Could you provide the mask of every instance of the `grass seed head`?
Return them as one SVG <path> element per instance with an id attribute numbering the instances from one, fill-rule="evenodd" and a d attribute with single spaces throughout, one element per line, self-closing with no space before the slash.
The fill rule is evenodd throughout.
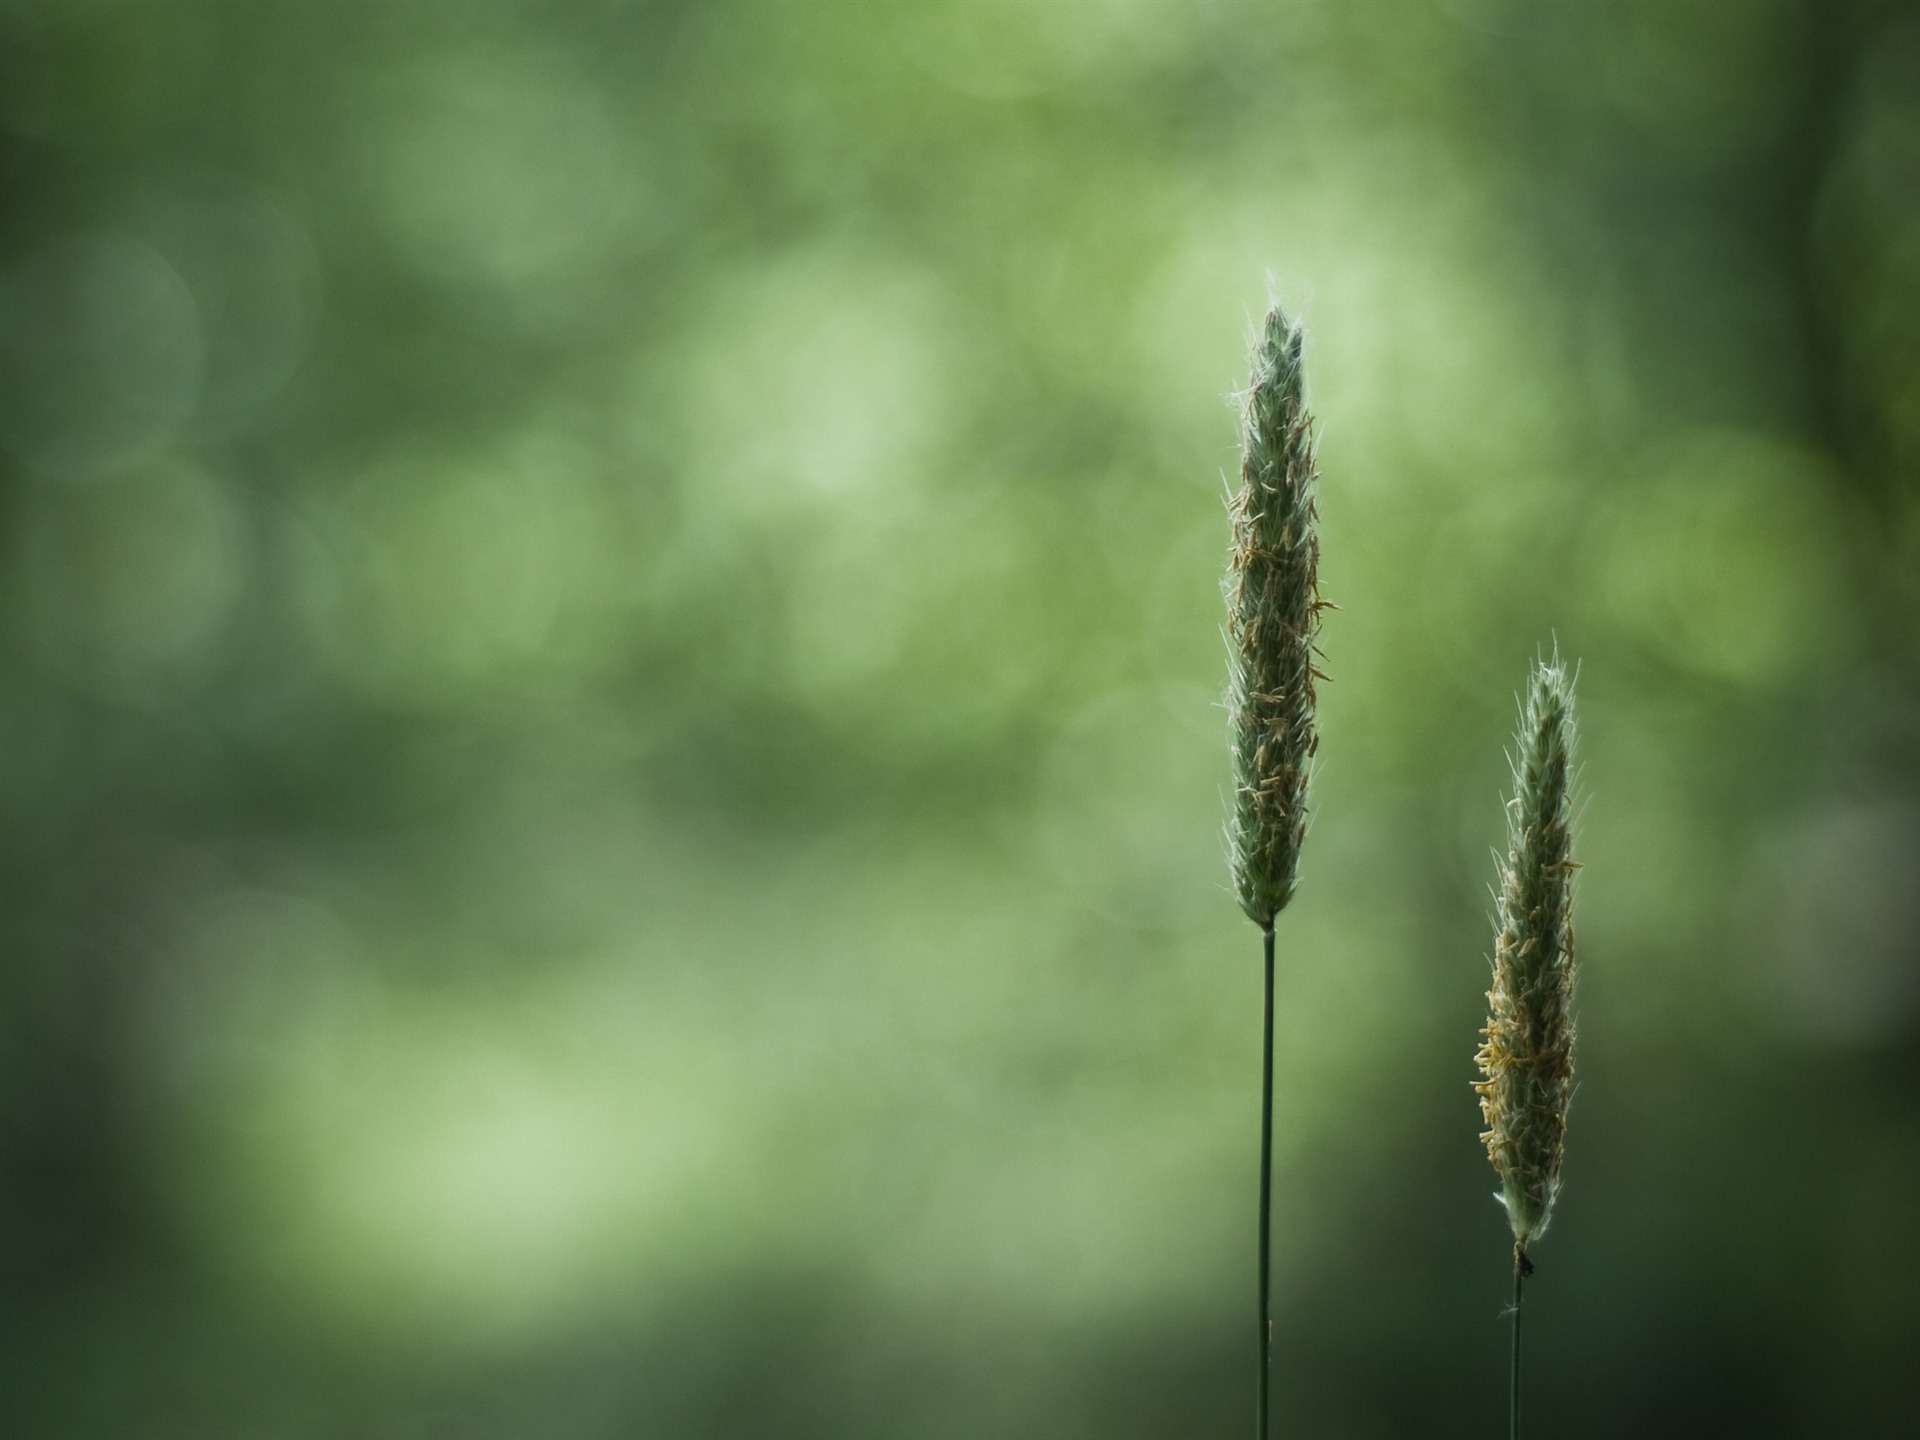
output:
<path id="1" fill-rule="evenodd" d="M 1234 785 L 1228 837 L 1233 882 L 1242 910 L 1266 929 L 1294 892 L 1299 851 L 1306 831 L 1309 772 L 1317 744 L 1315 729 L 1316 638 L 1323 604 L 1319 596 L 1314 429 L 1305 402 L 1302 330 L 1275 305 L 1267 315 L 1254 350 L 1250 385 L 1244 397 L 1241 486 L 1230 502 L 1232 549 L 1227 583 L 1229 671 L 1228 706 Z"/>
<path id="2" fill-rule="evenodd" d="M 1570 793 L 1575 737 L 1573 676 L 1555 648 L 1550 660 L 1536 660 L 1522 709 L 1513 762 L 1515 795 L 1508 805 L 1507 853 L 1500 872 L 1489 1016 L 1477 1058 L 1483 1078 L 1475 1084 L 1487 1129 L 1482 1137 L 1497 1175 L 1520 1257 L 1545 1232 L 1559 1188 L 1573 1073 L 1575 958 L 1571 917 L 1572 879 Z"/>

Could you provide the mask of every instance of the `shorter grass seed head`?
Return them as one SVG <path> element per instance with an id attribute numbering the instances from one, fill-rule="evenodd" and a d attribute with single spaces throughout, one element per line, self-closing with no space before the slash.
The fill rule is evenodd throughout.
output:
<path id="1" fill-rule="evenodd" d="M 1317 588 L 1318 549 L 1313 425 L 1305 404 L 1302 330 L 1276 306 L 1268 312 L 1253 356 L 1251 380 L 1244 402 L 1241 487 L 1230 503 L 1232 550 L 1226 585 L 1230 677 L 1227 704 L 1232 741 L 1234 795 L 1228 827 L 1230 862 L 1237 897 L 1244 912 L 1265 930 L 1293 896 L 1300 848 L 1307 828 L 1307 793 L 1315 736 L 1315 639 L 1323 607 Z"/>
<path id="2" fill-rule="evenodd" d="M 1476 1059 L 1484 1077 L 1475 1084 L 1487 1128 L 1482 1137 L 1502 1186 L 1499 1196 L 1507 1211 L 1522 1265 L 1527 1248 L 1545 1232 L 1559 1188 L 1573 1073 L 1575 954 L 1570 915 L 1574 862 L 1571 857 L 1570 794 L 1575 739 L 1573 677 L 1555 649 L 1551 658 L 1534 663 L 1513 759 L 1515 795 L 1508 805 L 1507 855 L 1501 868 L 1488 1021 Z"/>

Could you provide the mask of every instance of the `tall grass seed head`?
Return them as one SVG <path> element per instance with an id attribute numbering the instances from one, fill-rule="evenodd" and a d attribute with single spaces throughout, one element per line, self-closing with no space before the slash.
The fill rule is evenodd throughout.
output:
<path id="1" fill-rule="evenodd" d="M 1500 869 L 1489 1016 L 1477 1058 L 1483 1078 L 1475 1084 L 1486 1128 L 1482 1137 L 1497 1176 L 1520 1258 L 1546 1230 L 1560 1186 L 1565 1134 L 1573 1083 L 1575 956 L 1572 926 L 1571 789 L 1575 741 L 1574 679 L 1555 647 L 1551 659 L 1535 661 L 1521 715 L 1513 762 L 1515 793 L 1507 808 L 1507 854 Z"/>
<path id="2" fill-rule="evenodd" d="M 1228 826 L 1230 864 L 1237 898 L 1245 914 L 1266 930 L 1294 893 L 1300 849 L 1305 835 L 1311 761 L 1317 748 L 1315 725 L 1316 639 L 1323 603 L 1318 594 L 1317 479 L 1312 420 L 1305 403 L 1302 329 L 1275 306 L 1268 312 L 1254 349 L 1250 385 L 1244 396 L 1241 486 L 1229 503 L 1233 544 L 1226 583 L 1229 678 L 1227 705 L 1231 738 L 1233 794 Z"/>

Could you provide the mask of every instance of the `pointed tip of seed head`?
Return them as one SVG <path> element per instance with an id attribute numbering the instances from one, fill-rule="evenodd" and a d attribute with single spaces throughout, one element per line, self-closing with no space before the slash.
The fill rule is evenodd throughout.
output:
<path id="1" fill-rule="evenodd" d="M 1559 689 L 1568 689 L 1572 686 L 1578 667 L 1570 666 L 1562 656 L 1557 645 L 1547 655 L 1536 657 L 1533 667 L 1533 679 L 1536 684 L 1547 685 Z"/>
<path id="2" fill-rule="evenodd" d="M 1279 303 L 1275 301 L 1266 313 L 1256 351 L 1255 365 L 1256 375 L 1263 369 L 1295 376 L 1302 369 L 1304 360 L 1304 327 L 1296 318 L 1290 318 Z"/>
<path id="3" fill-rule="evenodd" d="M 1537 704 L 1549 704 L 1560 709 L 1570 710 L 1578 677 L 1579 667 L 1577 662 L 1570 663 L 1563 657 L 1556 639 L 1546 654 L 1536 656 L 1531 667 L 1528 700 Z"/>

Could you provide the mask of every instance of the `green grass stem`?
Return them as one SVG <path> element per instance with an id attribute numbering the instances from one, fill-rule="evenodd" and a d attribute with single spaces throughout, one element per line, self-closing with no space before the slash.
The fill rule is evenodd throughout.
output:
<path id="1" fill-rule="evenodd" d="M 1264 1007 L 1261 1130 L 1258 1237 L 1258 1440 L 1268 1440 L 1269 1419 L 1272 1322 L 1271 1317 L 1271 1228 L 1272 1120 L 1274 1025 L 1274 931 L 1270 924 L 1263 932 L 1264 964 Z"/>

